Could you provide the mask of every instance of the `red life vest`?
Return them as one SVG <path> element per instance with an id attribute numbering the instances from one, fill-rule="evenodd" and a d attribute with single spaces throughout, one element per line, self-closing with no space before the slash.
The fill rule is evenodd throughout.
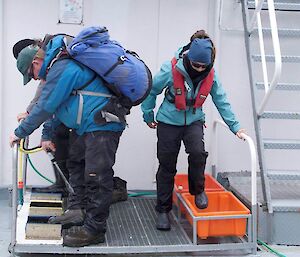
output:
<path id="1" fill-rule="evenodd" d="M 171 62 L 172 64 L 172 72 L 174 84 L 175 98 L 175 105 L 178 110 L 186 110 L 186 92 L 184 82 L 184 78 L 182 74 L 176 69 L 177 59 L 174 57 Z M 199 90 L 194 102 L 193 108 L 198 108 L 202 106 L 207 97 L 211 90 L 213 84 L 214 74 L 214 70 L 213 67 L 207 76 L 202 82 Z"/>

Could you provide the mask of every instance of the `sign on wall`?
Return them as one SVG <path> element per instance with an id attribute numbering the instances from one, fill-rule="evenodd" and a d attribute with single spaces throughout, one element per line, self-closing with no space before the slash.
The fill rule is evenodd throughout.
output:
<path id="1" fill-rule="evenodd" d="M 74 24 L 82 24 L 83 22 L 83 0 L 60 0 L 59 13 L 59 23 Z"/>

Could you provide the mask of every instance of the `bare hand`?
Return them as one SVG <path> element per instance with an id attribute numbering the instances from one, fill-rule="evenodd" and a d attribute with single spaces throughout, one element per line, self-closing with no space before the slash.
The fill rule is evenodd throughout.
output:
<path id="1" fill-rule="evenodd" d="M 17 121 L 19 122 L 23 119 L 25 119 L 28 115 L 28 113 L 26 112 L 22 113 L 19 113 L 17 116 Z"/>
<path id="2" fill-rule="evenodd" d="M 51 151 L 54 152 L 56 151 L 55 144 L 51 141 L 42 141 L 41 144 L 42 149 L 47 152 Z"/>
<path id="3" fill-rule="evenodd" d="M 246 134 L 246 130 L 244 129 L 240 129 L 236 134 L 238 138 L 243 139 L 244 139 L 242 135 L 242 134 Z"/>
<path id="4" fill-rule="evenodd" d="M 19 139 L 15 134 L 11 134 L 9 138 L 9 141 L 10 147 L 13 147 L 14 144 L 20 141 L 20 137 Z"/>
<path id="5" fill-rule="evenodd" d="M 150 122 L 146 124 L 148 125 L 148 126 L 153 129 L 156 129 L 157 125 L 157 122 Z"/>

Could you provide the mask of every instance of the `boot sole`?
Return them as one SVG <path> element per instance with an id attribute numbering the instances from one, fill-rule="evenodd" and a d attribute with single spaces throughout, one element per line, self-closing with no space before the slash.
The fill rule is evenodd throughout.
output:
<path id="1" fill-rule="evenodd" d="M 171 230 L 171 227 L 156 227 L 158 231 L 159 230 L 163 231 L 167 231 Z"/>
<path id="2" fill-rule="evenodd" d="M 83 222 L 79 222 L 75 223 L 71 223 L 61 224 L 62 225 L 62 229 L 68 229 L 74 226 L 81 226 L 85 223 Z"/>
<path id="3" fill-rule="evenodd" d="M 98 238 L 94 240 L 93 240 L 90 242 L 74 243 L 69 243 L 63 242 L 63 246 L 72 247 L 80 247 L 92 245 L 96 244 L 103 243 L 105 242 L 105 238 Z"/>
<path id="4" fill-rule="evenodd" d="M 197 205 L 195 206 L 199 209 L 205 209 L 209 206 L 208 205 L 202 206 L 197 206 Z"/>
<path id="5" fill-rule="evenodd" d="M 75 219 L 71 220 L 73 219 L 68 220 L 67 222 L 65 221 L 51 221 L 51 217 L 48 221 L 49 224 L 61 224 L 63 226 L 67 226 L 69 225 L 73 226 L 77 224 L 81 224 L 82 225 L 84 221 L 84 220 L 79 221 Z"/>

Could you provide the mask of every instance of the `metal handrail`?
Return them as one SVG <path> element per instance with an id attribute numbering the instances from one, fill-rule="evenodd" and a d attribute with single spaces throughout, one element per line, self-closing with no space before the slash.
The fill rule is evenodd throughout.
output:
<path id="1" fill-rule="evenodd" d="M 260 14 L 261 8 L 256 14 L 257 23 L 258 31 L 259 43 L 261 56 L 261 60 L 263 75 L 263 79 L 265 91 L 265 94 L 267 94 L 268 90 L 268 74 L 266 58 L 264 43 L 263 33 L 262 28 L 261 18 Z M 257 0 L 256 3 L 257 5 Z M 258 8 L 257 6 L 256 8 Z M 254 19 L 254 16 L 253 17 Z"/>
<path id="2" fill-rule="evenodd" d="M 277 24 L 274 5 L 274 0 L 267 0 L 270 23 L 273 48 L 275 59 L 275 67 L 273 77 L 270 86 L 268 82 L 268 77 L 266 63 L 263 35 L 261 21 L 260 13 L 262 8 L 262 1 L 255 0 L 256 5 L 255 14 L 257 19 L 258 31 L 259 40 L 261 55 L 263 73 L 265 90 L 266 93 L 258 110 L 257 115 L 261 116 L 264 111 L 265 107 L 269 100 L 271 94 L 276 87 L 280 78 L 281 74 L 282 66 L 281 53 L 279 41 Z M 252 26 L 254 25 L 254 21 L 251 25 Z M 252 18 L 251 22 L 254 19 Z"/>
<path id="3" fill-rule="evenodd" d="M 12 254 L 14 252 L 14 248 L 16 243 L 16 224 L 18 209 L 18 205 L 17 201 L 18 201 L 17 185 L 18 181 L 17 182 L 18 166 L 18 144 L 14 144 L 12 152 L 12 210 L 11 229 L 11 241 L 9 246 L 9 250 Z"/>
<path id="4" fill-rule="evenodd" d="M 251 33 L 253 31 L 255 24 L 256 21 L 259 14 L 262 9 L 264 1 L 265 0 L 260 0 L 257 2 L 256 0 L 255 3 L 256 7 L 253 15 L 250 22 L 249 21 L 248 31 Z"/>
<path id="5" fill-rule="evenodd" d="M 250 152 L 251 160 L 251 180 L 252 186 L 251 201 L 252 205 L 256 205 L 257 203 L 257 193 L 256 178 L 257 160 L 256 149 L 253 141 L 252 138 L 244 133 L 242 133 L 242 137 L 248 144 Z M 213 139 L 214 139 L 212 151 L 213 155 L 212 162 L 212 166 L 214 166 L 214 170 L 216 170 L 216 158 L 217 160 L 215 149 L 217 149 L 217 139 L 216 135 L 217 125 L 221 125 L 226 128 L 229 129 L 227 125 L 221 120 L 215 120 L 213 123 Z"/>
<path id="6" fill-rule="evenodd" d="M 251 160 L 251 211 L 252 215 L 251 220 L 251 228 L 252 232 L 251 235 L 251 239 L 253 243 L 256 243 L 257 239 L 257 170 L 256 172 L 257 166 L 257 152 L 253 141 L 252 138 L 244 133 L 241 133 L 242 138 L 247 142 L 249 147 Z M 217 138 L 216 134 L 217 130 L 217 124 L 221 125 L 226 128 L 229 129 L 225 122 L 221 120 L 215 120 L 213 123 L 213 145 L 211 153 L 212 152 L 213 153 L 212 164 L 213 169 L 216 173 L 216 161 L 217 157 L 215 149 L 217 149 Z M 254 249 L 254 253 L 256 253 L 256 249 Z"/>

